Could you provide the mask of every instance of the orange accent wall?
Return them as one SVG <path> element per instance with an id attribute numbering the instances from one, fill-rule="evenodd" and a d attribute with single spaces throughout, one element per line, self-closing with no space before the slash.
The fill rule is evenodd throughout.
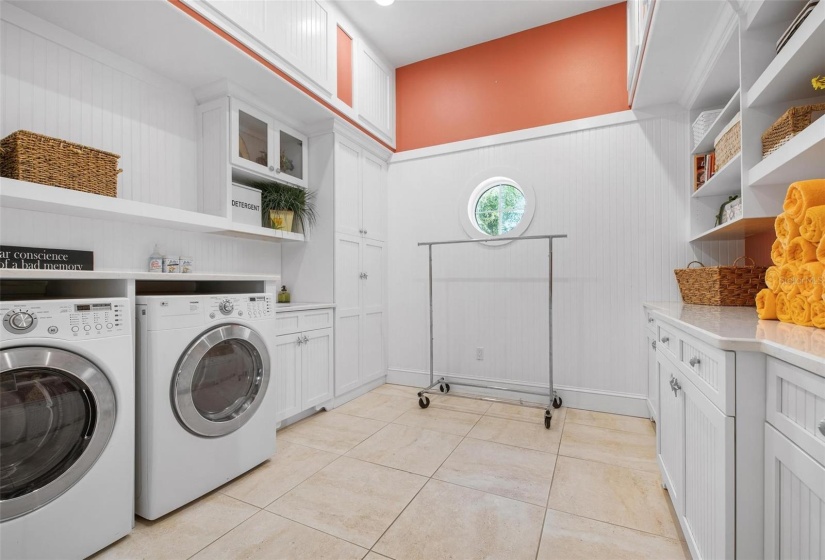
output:
<path id="1" fill-rule="evenodd" d="M 352 97 L 352 38 L 338 26 L 337 28 L 337 97 L 352 108 L 353 104 Z"/>
<path id="2" fill-rule="evenodd" d="M 753 259 L 758 266 L 771 266 L 773 263 L 771 259 L 771 247 L 776 239 L 776 235 L 774 231 L 766 231 L 766 232 L 745 238 L 745 255 Z"/>
<path id="3" fill-rule="evenodd" d="M 396 69 L 397 150 L 402 151 L 620 111 L 627 110 L 626 4 L 620 3 Z"/>

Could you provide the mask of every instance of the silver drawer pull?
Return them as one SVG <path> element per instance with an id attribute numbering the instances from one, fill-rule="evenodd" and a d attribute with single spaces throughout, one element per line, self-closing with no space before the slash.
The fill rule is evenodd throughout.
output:
<path id="1" fill-rule="evenodd" d="M 651 317 L 648 318 L 648 323 L 653 323 L 655 319 Z"/>
<path id="2" fill-rule="evenodd" d="M 304 342 L 301 336 L 299 335 L 297 340 L 297 344 L 300 345 Z"/>
<path id="3" fill-rule="evenodd" d="M 653 349 L 655 350 L 657 347 L 657 341 L 653 340 L 651 343 Z"/>
<path id="4" fill-rule="evenodd" d="M 820 432 L 824 437 L 825 435 L 825 418 L 823 418 L 819 423 L 818 428 Z"/>
<path id="5" fill-rule="evenodd" d="M 667 336 L 661 338 L 661 342 L 667 344 L 669 341 L 669 337 L 665 337 Z"/>
<path id="6" fill-rule="evenodd" d="M 695 357 L 691 357 L 693 358 L 690 358 L 689 363 L 693 368 L 701 362 L 699 358 Z"/>

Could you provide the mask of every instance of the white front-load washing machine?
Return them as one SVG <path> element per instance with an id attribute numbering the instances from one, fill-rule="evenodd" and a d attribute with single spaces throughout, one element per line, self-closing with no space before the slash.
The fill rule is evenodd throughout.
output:
<path id="1" fill-rule="evenodd" d="M 138 411 L 136 513 L 146 519 L 155 519 L 205 494 L 268 459 L 275 451 L 276 401 L 271 365 L 276 334 L 275 308 L 271 294 L 246 294 L 242 295 L 196 295 L 140 296 L 136 298 L 137 336 L 136 350 Z"/>
<path id="2" fill-rule="evenodd" d="M 134 419 L 134 360 L 130 302 L 124 298 L 0 302 L 0 439 L 0 559 L 85 558 L 129 533 L 133 525 L 135 424 Z"/>

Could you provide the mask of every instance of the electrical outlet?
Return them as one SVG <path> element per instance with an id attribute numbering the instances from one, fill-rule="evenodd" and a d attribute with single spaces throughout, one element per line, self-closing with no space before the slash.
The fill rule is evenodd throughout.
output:
<path id="1" fill-rule="evenodd" d="M 477 347 L 476 350 L 476 359 L 479 360 L 484 360 L 484 349 L 481 347 Z"/>

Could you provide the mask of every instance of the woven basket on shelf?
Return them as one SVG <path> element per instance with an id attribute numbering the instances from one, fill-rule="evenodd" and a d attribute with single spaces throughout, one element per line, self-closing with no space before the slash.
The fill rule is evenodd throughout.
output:
<path id="1" fill-rule="evenodd" d="M 812 113 L 815 111 L 825 111 L 825 104 L 816 104 L 790 108 L 762 134 L 762 153 L 763 159 L 783 145 L 810 125 L 812 121 Z"/>
<path id="2" fill-rule="evenodd" d="M 736 266 L 738 262 L 746 257 L 740 257 L 730 266 L 705 267 L 701 262 L 693 261 L 685 268 L 674 270 L 684 303 L 692 304 L 732 306 L 754 306 L 756 294 L 762 289 L 766 287 L 765 278 L 766 267 L 752 265 Z M 694 263 L 700 264 L 702 268 L 689 268 Z"/>
<path id="3" fill-rule="evenodd" d="M 715 158 L 715 167 L 714 172 L 718 172 L 723 167 L 741 151 L 741 120 L 734 124 L 717 139 L 714 145 L 716 157 Z"/>
<path id="4" fill-rule="evenodd" d="M 23 130 L 18 130 L 0 141 L 0 176 L 25 181 L 113 197 L 117 197 L 117 176 L 122 171 L 117 168 L 120 155 Z"/>

